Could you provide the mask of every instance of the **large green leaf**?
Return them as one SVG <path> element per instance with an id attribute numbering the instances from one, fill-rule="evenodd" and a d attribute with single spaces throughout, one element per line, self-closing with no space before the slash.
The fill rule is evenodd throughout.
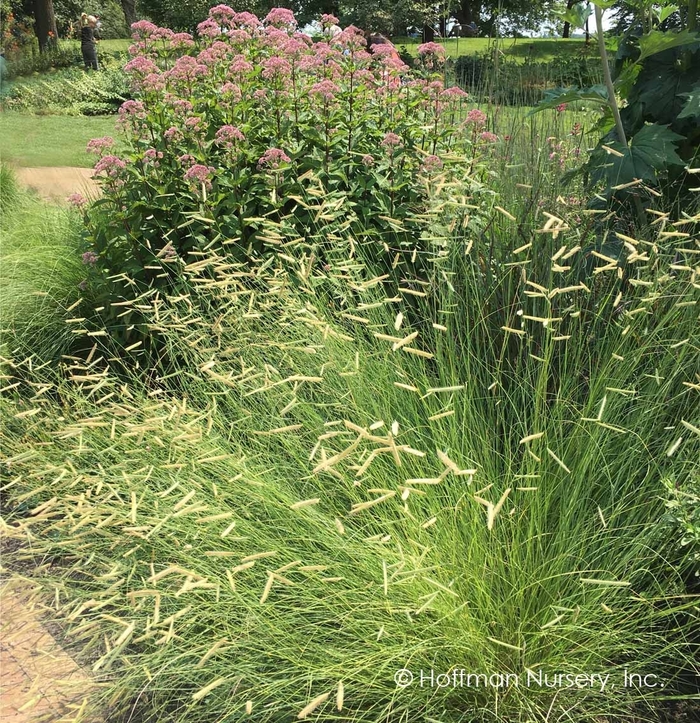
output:
<path id="1" fill-rule="evenodd" d="M 639 38 L 640 55 L 636 62 L 639 63 L 651 56 L 669 49 L 692 44 L 698 43 L 699 37 L 697 33 L 692 33 L 687 30 L 676 33 L 653 30 L 647 34 Z"/>
<path id="2" fill-rule="evenodd" d="M 700 118 L 700 82 L 690 92 L 679 94 L 683 97 L 689 98 L 684 105 L 682 111 L 678 114 L 678 118 L 682 118 L 693 117 Z"/>
<path id="3" fill-rule="evenodd" d="M 637 63 L 627 62 L 624 66 L 615 80 L 614 84 L 617 91 L 622 97 L 627 97 L 630 93 L 634 85 L 642 71 L 643 66 Z"/>
<path id="4" fill-rule="evenodd" d="M 666 19 L 679 10 L 679 6 L 671 4 L 666 6 L 662 8 L 658 11 L 658 19 L 659 23 L 663 23 Z"/>
<path id="5" fill-rule="evenodd" d="M 528 115 L 534 114 L 543 110 L 554 108 L 562 104 L 576 102 L 592 102 L 601 105 L 607 106 L 608 102 L 607 89 L 602 85 L 597 85 L 586 89 L 568 88 L 559 88 L 550 90 L 545 92 L 545 97 Z"/>
<path id="6" fill-rule="evenodd" d="M 618 141 L 613 141 L 605 145 L 613 150 L 613 154 L 599 146 L 591 156 L 592 180 L 596 182 L 605 181 L 608 187 L 629 183 L 639 180 L 656 185 L 659 175 L 673 165 L 685 165 L 683 160 L 677 155 L 675 145 L 685 138 L 672 131 L 666 126 L 651 124 L 644 127 L 633 137 L 628 148 Z"/>
<path id="7" fill-rule="evenodd" d="M 633 133 L 646 122 L 652 122 L 664 125 L 673 123 L 685 104 L 682 94 L 691 91 L 699 79 L 698 70 L 692 69 L 700 59 L 700 53 L 695 54 L 697 59 L 686 72 L 678 60 L 679 50 L 672 49 L 658 54 L 645 61 L 634 85 L 627 96 L 628 105 L 621 111 L 627 131 Z"/>
<path id="8" fill-rule="evenodd" d="M 570 8 L 562 12 L 555 12 L 554 15 L 558 16 L 562 21 L 567 22 L 573 27 L 576 28 L 583 27 L 590 16 L 593 12 L 593 8 L 585 2 L 577 2 Z"/>

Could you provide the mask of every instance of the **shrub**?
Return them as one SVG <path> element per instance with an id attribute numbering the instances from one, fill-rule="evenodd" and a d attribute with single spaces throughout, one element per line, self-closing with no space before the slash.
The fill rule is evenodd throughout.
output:
<path id="1" fill-rule="evenodd" d="M 572 101 L 585 100 L 597 103 L 603 112 L 597 130 L 602 136 L 582 169 L 589 191 L 596 194 L 590 206 L 600 212 L 613 208 L 626 225 L 640 232 L 652 221 L 650 217 L 661 209 L 677 214 L 696 212 L 700 207 L 695 186 L 693 165 L 700 152 L 700 107 L 697 101 L 697 92 L 700 87 L 700 34 L 695 31 L 697 18 L 681 15 L 683 28 L 676 32 L 666 25 L 664 30 L 653 28 L 654 15 L 661 21 L 677 8 L 669 5 L 639 17 L 642 22 L 631 27 L 619 47 L 614 77 L 606 72 L 605 85 L 583 89 L 556 89 L 539 107 L 546 108 Z M 608 71 L 606 47 L 601 43 L 600 52 L 604 70 Z M 596 7 L 596 21 L 602 34 L 602 12 L 599 3 Z M 620 108 L 617 98 L 619 94 L 624 102 Z"/>
<path id="2" fill-rule="evenodd" d="M 18 16 L 8 4 L 4 2 L 0 6 L 0 22 L 2 26 L 2 47 L 8 58 L 15 58 L 28 47 L 32 46 L 35 39 L 32 26 L 34 20 L 29 16 Z"/>
<path id="3" fill-rule="evenodd" d="M 19 80 L 11 84 L 2 96 L 3 106 L 7 109 L 41 114 L 46 113 L 66 115 L 92 115 L 115 114 L 123 102 L 131 97 L 131 93 L 128 81 L 121 69 L 113 67 L 104 67 L 99 72 L 87 73 L 81 68 L 64 69 L 51 74 Z"/>
<path id="4" fill-rule="evenodd" d="M 13 78 L 45 72 L 51 69 L 64 68 L 83 63 L 79 52 L 73 48 L 61 46 L 57 49 L 51 49 L 44 53 L 36 51 L 30 53 L 26 52 L 9 61 L 7 67 L 7 78 Z"/>
<path id="5" fill-rule="evenodd" d="M 639 180 L 664 189 L 666 201 L 672 203 L 674 214 L 700 208 L 696 190 L 696 177 L 687 171 L 700 159 L 700 104 L 697 99 L 700 88 L 700 34 L 695 34 L 695 44 L 672 47 L 680 34 L 659 31 L 659 37 L 632 37 L 622 44 L 618 53 L 620 64 L 616 82 L 627 102 L 619 112 L 631 150 L 621 144 L 608 114 L 601 126 L 607 133 L 600 139 L 587 165 L 592 187 L 602 192 L 608 201 L 627 202 L 635 192 L 616 188 Z M 642 57 L 640 47 L 646 45 L 647 38 L 668 49 Z M 610 163 L 603 145 L 624 152 L 623 158 Z"/>

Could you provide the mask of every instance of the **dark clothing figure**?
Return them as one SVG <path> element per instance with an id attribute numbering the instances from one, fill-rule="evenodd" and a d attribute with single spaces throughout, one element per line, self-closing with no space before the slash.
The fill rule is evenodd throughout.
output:
<path id="1" fill-rule="evenodd" d="M 98 65 L 96 41 L 99 37 L 95 29 L 88 24 L 81 29 L 81 50 L 86 70 L 94 69 L 98 71 Z"/>

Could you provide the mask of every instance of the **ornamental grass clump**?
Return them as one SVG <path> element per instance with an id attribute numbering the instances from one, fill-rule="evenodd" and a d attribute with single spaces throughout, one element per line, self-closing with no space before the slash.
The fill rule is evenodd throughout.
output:
<path id="1" fill-rule="evenodd" d="M 0 269 L 0 346 L 2 353 L 21 357 L 35 353 L 37 361 L 58 360 L 62 354 L 74 347 L 75 338 L 64 319 L 72 315 L 69 310 L 81 303 L 84 298 L 81 288 L 89 274 L 89 258 L 80 256 L 81 232 L 79 219 L 67 209 L 46 204 L 19 186 L 12 170 L 2 164 L 0 168 L 0 213 L 2 217 L 2 235 Z M 80 202 L 77 193 L 74 202 Z"/>
<path id="2" fill-rule="evenodd" d="M 696 694 L 698 598 L 688 594 L 683 575 L 689 565 L 661 520 L 668 485 L 683 490 L 696 473 L 700 447 L 697 299 L 698 216 L 675 223 L 665 214 L 645 236 L 623 236 L 620 257 L 584 249 L 586 231 L 569 218 L 541 210 L 529 244 L 492 244 L 465 223 L 473 206 L 455 187 L 451 228 L 435 229 L 424 276 L 377 276 L 353 237 L 339 234 L 324 268 L 314 265 L 314 240 L 299 240 L 290 219 L 262 219 L 260 232 L 279 243 L 279 255 L 233 264 L 225 247 L 207 249 L 183 266 L 180 294 L 164 294 L 156 287 L 116 304 L 120 314 L 136 307 L 167 353 L 153 365 L 139 340 L 128 350 L 147 372 L 116 370 L 109 328 L 90 330 L 81 316 L 67 320 L 72 332 L 93 347 L 84 358 L 66 357 L 60 374 L 29 359 L 4 360 L 2 485 L 4 532 L 14 543 L 4 562 L 17 586 L 30 569 L 33 591 L 97 681 L 84 710 L 101 720 L 203 723 L 215 720 L 487 723 L 660 721 L 666 699 Z M 305 211 L 338 223 L 344 211 L 320 195 Z M 502 206 L 490 221 L 507 231 L 519 218 Z M 625 671 L 665 687 L 626 683 Z M 578 688 L 564 676 L 582 676 Z"/>
<path id="3" fill-rule="evenodd" d="M 414 77 L 401 61 L 378 45 L 369 53 L 363 33 L 353 26 L 317 43 L 299 31 L 292 12 L 274 8 L 263 21 L 223 5 L 213 8 L 197 30 L 197 38 L 141 21 L 133 26 L 135 41 L 126 68 L 136 98 L 123 104 L 118 115 L 126 150 L 117 155 L 107 142 L 92 144 L 105 196 L 88 211 L 88 242 L 99 255 L 104 274 L 128 273 L 135 283 L 166 285 L 177 275 L 172 266 L 164 269 L 160 261 L 166 247 L 188 262 L 188 253 L 224 247 L 231 260 L 246 261 L 280 251 L 260 234 L 261 218 L 280 218 L 294 212 L 296 233 L 301 238 L 320 221 L 307 213 L 300 201 L 315 194 L 332 195 L 345 209 L 346 230 L 377 249 L 382 262 L 387 244 L 402 257 L 425 249 L 424 223 L 415 217 L 430 210 L 424 182 L 439 170 L 445 182 L 466 178 L 481 147 L 466 130 L 463 110 L 467 94 L 459 88 L 445 88 L 439 68 L 443 58 L 428 45 L 423 55 L 432 72 Z"/>

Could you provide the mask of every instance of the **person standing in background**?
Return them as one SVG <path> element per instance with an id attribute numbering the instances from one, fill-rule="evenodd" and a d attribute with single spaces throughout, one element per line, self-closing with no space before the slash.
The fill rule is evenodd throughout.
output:
<path id="1" fill-rule="evenodd" d="M 98 22 L 95 16 L 82 13 L 81 18 L 82 29 L 81 30 L 81 50 L 86 70 L 98 70 L 97 48 L 96 41 L 100 38 L 97 29 Z"/>

